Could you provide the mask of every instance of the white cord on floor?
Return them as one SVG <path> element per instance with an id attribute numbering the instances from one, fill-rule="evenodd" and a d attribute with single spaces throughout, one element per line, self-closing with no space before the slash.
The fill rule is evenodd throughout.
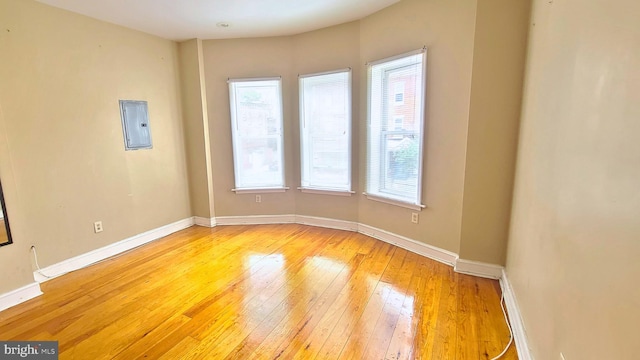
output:
<path id="1" fill-rule="evenodd" d="M 34 254 L 35 264 L 37 268 L 37 272 L 41 275 L 49 279 L 51 279 L 54 277 L 50 276 L 49 276 L 43 273 L 39 265 L 38 260 L 37 253 L 36 249 L 34 245 L 33 246 L 32 244 L 31 249 Z"/>
<path id="2" fill-rule="evenodd" d="M 38 263 L 38 258 L 36 248 L 32 244 L 31 249 L 34 255 L 35 264 L 37 269 L 37 273 L 48 279 L 52 279 L 60 276 L 68 274 L 72 272 L 77 271 L 96 264 L 100 263 L 125 254 L 137 248 L 133 248 L 111 257 L 96 261 L 85 265 L 79 268 L 74 270 L 61 273 L 54 276 L 51 276 L 44 274 Z"/>
<path id="3" fill-rule="evenodd" d="M 510 338 L 509 342 L 501 353 L 495 357 L 490 360 L 496 360 L 502 357 L 507 351 L 511 345 L 513 341 L 513 334 L 506 311 L 503 304 L 504 300 L 504 292 L 501 297 L 501 301 L 500 302 L 502 311 L 508 328 L 510 333 Z"/>

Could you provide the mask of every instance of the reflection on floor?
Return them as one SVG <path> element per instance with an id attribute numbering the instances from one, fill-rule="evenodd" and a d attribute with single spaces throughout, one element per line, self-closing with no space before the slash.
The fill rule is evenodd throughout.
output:
<path id="1" fill-rule="evenodd" d="M 277 359 L 488 359 L 500 353 L 509 340 L 509 333 L 500 308 L 500 291 L 498 282 L 454 273 L 451 267 L 357 233 L 291 224 L 286 225 L 222 226 L 214 228 L 192 227 L 120 256 L 42 284 L 44 295 L 0 313 L 0 339 L 58 340 L 62 359 L 182 359 Z M 513 345 L 504 359 L 518 359 Z"/>

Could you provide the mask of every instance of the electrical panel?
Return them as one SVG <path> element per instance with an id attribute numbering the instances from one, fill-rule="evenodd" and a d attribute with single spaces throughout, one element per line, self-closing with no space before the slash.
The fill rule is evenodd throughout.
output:
<path id="1" fill-rule="evenodd" d="M 120 107 L 124 138 L 125 142 L 125 150 L 149 149 L 152 148 L 151 132 L 150 129 L 148 111 L 148 106 L 146 101 L 120 100 Z"/>

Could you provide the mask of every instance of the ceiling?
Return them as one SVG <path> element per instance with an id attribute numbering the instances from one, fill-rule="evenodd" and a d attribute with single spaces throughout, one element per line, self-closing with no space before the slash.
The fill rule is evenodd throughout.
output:
<path id="1" fill-rule="evenodd" d="M 213 39 L 291 35 L 360 19 L 401 0 L 38 0 L 39 2 L 165 38 L 178 41 L 192 38 Z M 217 26 L 220 23 L 228 23 L 228 27 Z"/>

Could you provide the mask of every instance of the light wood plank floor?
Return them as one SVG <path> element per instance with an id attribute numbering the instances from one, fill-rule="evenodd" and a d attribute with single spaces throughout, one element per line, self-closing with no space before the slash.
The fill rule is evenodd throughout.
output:
<path id="1" fill-rule="evenodd" d="M 58 340 L 62 359 L 403 359 L 489 359 L 500 353 L 510 339 L 500 306 L 500 290 L 498 282 L 454 273 L 451 267 L 357 233 L 291 224 L 287 225 L 221 226 L 214 228 L 192 227 L 111 259 L 42 284 L 44 295 L 0 313 L 0 340 Z M 503 359 L 518 359 L 513 344 Z"/>

